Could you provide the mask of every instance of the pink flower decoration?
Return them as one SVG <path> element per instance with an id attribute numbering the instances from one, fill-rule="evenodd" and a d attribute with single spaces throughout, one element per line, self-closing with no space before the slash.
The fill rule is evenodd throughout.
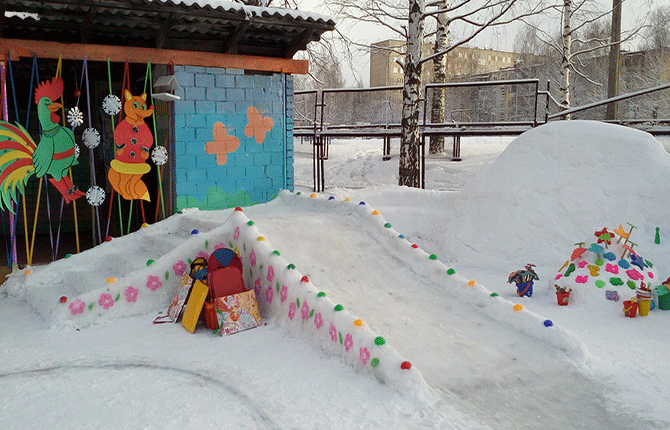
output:
<path id="1" fill-rule="evenodd" d="M 180 259 L 178 262 L 173 265 L 173 269 L 175 274 L 179 276 L 183 275 L 187 267 L 185 262 L 184 261 Z"/>
<path id="2" fill-rule="evenodd" d="M 360 351 L 360 360 L 363 365 L 366 365 L 367 361 L 369 360 L 370 356 L 369 350 L 366 348 L 361 348 Z"/>
<path id="3" fill-rule="evenodd" d="M 271 286 L 267 286 L 269 287 L 266 290 L 266 299 L 268 302 L 272 302 L 274 292 Z"/>
<path id="4" fill-rule="evenodd" d="M 636 269 L 630 269 L 626 271 L 626 273 L 630 279 L 635 280 L 642 280 L 644 279 L 644 275 L 643 275 Z"/>
<path id="5" fill-rule="evenodd" d="M 348 352 L 351 348 L 353 345 L 353 339 L 351 335 L 352 334 L 347 334 L 344 341 L 344 344 L 346 352 Z"/>
<path id="6" fill-rule="evenodd" d="M 647 274 L 652 280 L 654 277 L 654 276 L 653 272 L 648 272 Z"/>
<path id="7" fill-rule="evenodd" d="M 296 304 L 293 302 L 291 302 L 289 306 L 289 311 L 288 315 L 291 320 L 294 318 L 296 311 Z"/>
<path id="8" fill-rule="evenodd" d="M 255 285 L 254 289 L 256 293 L 257 296 L 259 296 L 261 291 L 261 282 L 260 278 L 257 278 L 254 285 Z"/>
<path id="9" fill-rule="evenodd" d="M 196 256 L 196 258 L 200 258 L 201 257 L 207 259 L 209 258 L 209 254 L 205 253 L 204 251 L 200 251 Z"/>
<path id="10" fill-rule="evenodd" d="M 150 275 L 148 278 L 146 287 L 147 286 L 152 292 L 156 290 L 162 286 L 162 284 L 158 276 Z"/>
<path id="11" fill-rule="evenodd" d="M 284 302 L 287 298 L 287 287 L 284 285 L 282 285 L 280 292 L 281 297 L 281 301 Z"/>
<path id="12" fill-rule="evenodd" d="M 105 309 L 108 309 L 113 306 L 114 302 L 113 298 L 112 298 L 111 294 L 105 293 L 101 293 L 99 301 L 99 305 Z"/>
<path id="13" fill-rule="evenodd" d="M 617 264 L 613 264 L 607 263 L 606 266 L 606 271 L 614 274 L 618 274 L 619 272 L 619 267 Z"/>
<path id="14" fill-rule="evenodd" d="M 309 307 L 306 302 L 303 302 L 302 306 L 301 307 L 301 314 L 303 319 L 308 319 L 310 310 Z"/>
<path id="15" fill-rule="evenodd" d="M 316 313 L 314 319 L 314 323 L 317 329 L 319 329 L 322 327 L 323 323 L 322 314 L 320 313 Z"/>
<path id="16" fill-rule="evenodd" d="M 226 248 L 226 245 L 224 243 L 220 243 L 214 246 L 214 250 L 216 250 Z"/>
<path id="17" fill-rule="evenodd" d="M 330 324 L 329 333 L 333 342 L 337 341 L 337 330 L 333 323 Z"/>
<path id="18" fill-rule="evenodd" d="M 250 263 L 252 267 L 256 265 L 256 255 L 254 250 L 253 249 L 249 255 Z"/>
<path id="19" fill-rule="evenodd" d="M 136 302 L 137 297 L 139 290 L 133 287 L 134 286 L 129 286 L 124 292 L 127 302 Z"/>
<path id="20" fill-rule="evenodd" d="M 587 261 L 583 260 L 578 263 L 579 268 L 583 268 L 588 264 Z"/>
<path id="21" fill-rule="evenodd" d="M 85 307 L 85 303 L 79 299 L 75 299 L 72 303 L 70 303 L 69 307 L 72 315 L 76 315 L 80 313 L 83 313 Z"/>
<path id="22" fill-rule="evenodd" d="M 268 267 L 267 276 L 267 280 L 270 282 L 272 282 L 274 278 L 274 270 L 272 266 L 270 266 Z"/>
<path id="23" fill-rule="evenodd" d="M 234 235 L 233 238 L 236 242 L 239 238 L 240 234 L 240 228 L 238 227 L 236 227 L 234 231 Z"/>
<path id="24" fill-rule="evenodd" d="M 563 275 L 562 274 L 558 274 L 557 276 L 556 274 L 555 280 L 556 280 L 560 279 Z"/>
<path id="25" fill-rule="evenodd" d="M 575 278 L 575 282 L 578 283 L 585 284 L 588 280 L 588 276 L 576 276 Z"/>

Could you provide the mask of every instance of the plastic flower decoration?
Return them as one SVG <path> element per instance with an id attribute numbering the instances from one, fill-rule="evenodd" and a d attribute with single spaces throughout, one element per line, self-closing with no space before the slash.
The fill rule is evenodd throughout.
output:
<path id="1" fill-rule="evenodd" d="M 99 145 L 100 141 L 100 133 L 94 128 L 90 127 L 85 129 L 82 135 L 83 142 L 85 146 L 91 149 L 95 148 Z"/>
<path id="2" fill-rule="evenodd" d="M 86 198 L 88 202 L 91 206 L 100 206 L 105 200 L 106 195 L 105 190 L 98 186 L 92 186 L 86 193 Z"/>
<path id="3" fill-rule="evenodd" d="M 121 110 L 122 104 L 121 106 L 121 101 L 116 95 L 110 94 L 103 99 L 103 109 L 106 114 L 110 115 L 114 115 L 118 114 Z"/>
<path id="4" fill-rule="evenodd" d="M 167 149 L 163 146 L 156 146 L 152 152 L 152 160 L 156 165 L 160 166 L 166 164 L 166 163 L 168 159 L 168 153 Z"/>
<path id="5" fill-rule="evenodd" d="M 68 121 L 71 127 L 77 127 L 83 124 L 83 114 L 76 105 L 68 111 Z"/>

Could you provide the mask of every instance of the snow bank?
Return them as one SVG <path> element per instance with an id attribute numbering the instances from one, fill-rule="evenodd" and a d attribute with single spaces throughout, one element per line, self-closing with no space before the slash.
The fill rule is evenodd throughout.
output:
<path id="1" fill-rule="evenodd" d="M 667 222 L 667 204 L 670 199 L 670 157 L 659 142 L 647 133 L 620 126 L 588 121 L 558 121 L 528 131 L 512 141 L 492 165 L 466 183 L 455 200 L 455 215 L 446 228 L 446 238 L 451 256 L 462 261 L 476 258 L 483 252 L 502 257 L 485 263 L 507 272 L 509 261 L 516 255 L 535 255 L 536 261 L 516 261 L 520 265 L 530 263 L 559 268 L 565 259 L 565 253 L 576 241 L 593 234 L 594 226 L 617 226 L 629 222 L 638 226 L 636 236 L 653 241 L 656 227 Z M 545 242 L 558 243 L 559 247 L 546 247 Z"/>

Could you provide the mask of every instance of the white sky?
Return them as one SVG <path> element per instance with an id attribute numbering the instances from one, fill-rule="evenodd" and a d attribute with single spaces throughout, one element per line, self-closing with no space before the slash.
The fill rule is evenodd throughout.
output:
<path id="1" fill-rule="evenodd" d="M 383 26 L 364 23 L 355 23 L 343 21 L 334 15 L 333 9 L 328 6 L 327 2 L 320 0 L 298 0 L 298 5 L 301 10 L 321 13 L 332 17 L 336 22 L 338 31 L 348 35 L 356 42 L 368 44 L 392 38 L 397 38 L 397 33 Z M 520 24 L 513 24 L 505 27 L 499 27 L 483 33 L 468 45 L 476 47 L 505 50 L 512 50 L 515 36 Z M 632 28 L 636 22 L 640 22 L 647 14 L 649 1 L 659 6 L 665 5 L 670 6 L 670 0 L 624 0 L 622 31 Z M 368 53 L 358 52 L 353 71 L 348 64 L 342 63 L 342 70 L 349 85 L 354 85 L 354 76 L 358 76 L 366 87 L 369 82 L 369 57 Z M 549 27 L 555 24 L 558 32 L 558 23 L 552 24 L 559 18 L 554 12 L 554 17 L 546 19 L 540 24 L 544 27 Z M 603 10 L 611 9 L 612 0 L 597 0 Z M 624 49 L 635 49 L 637 43 L 624 45 Z M 457 29 L 453 29 L 452 34 L 456 33 Z"/>

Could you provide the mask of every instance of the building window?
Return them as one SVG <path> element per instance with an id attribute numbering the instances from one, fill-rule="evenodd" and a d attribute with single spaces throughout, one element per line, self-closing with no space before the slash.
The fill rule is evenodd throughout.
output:
<path id="1" fill-rule="evenodd" d="M 484 65 L 486 64 L 486 60 L 482 59 L 479 59 L 478 62 L 479 65 Z"/>
<path id="2" fill-rule="evenodd" d="M 459 59 L 460 58 L 462 58 L 462 54 L 460 51 L 458 54 Z"/>
<path id="3" fill-rule="evenodd" d="M 398 73 L 398 68 L 397 67 L 393 67 L 393 73 Z"/>

